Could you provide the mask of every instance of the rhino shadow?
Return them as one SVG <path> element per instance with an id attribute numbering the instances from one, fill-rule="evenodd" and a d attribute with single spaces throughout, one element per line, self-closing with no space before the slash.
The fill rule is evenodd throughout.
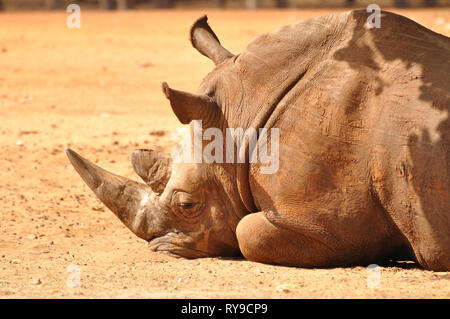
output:
<path id="1" fill-rule="evenodd" d="M 399 260 L 390 260 L 383 262 L 379 263 L 379 266 L 386 268 L 398 268 L 406 270 L 413 269 L 422 269 L 422 267 L 416 262 L 410 261 L 406 259 L 403 259 Z"/>
<path id="2" fill-rule="evenodd" d="M 370 14 L 360 12 L 352 16 L 356 21 L 351 40 L 347 42 L 345 47 L 336 51 L 333 59 L 347 62 L 349 67 L 360 72 L 373 72 L 378 85 L 375 94 L 380 95 L 389 85 L 376 74 L 384 67 L 378 63 L 380 57 L 389 64 L 401 64 L 409 75 L 416 73 L 416 81 L 421 80 L 419 99 L 428 103 L 430 109 L 439 111 L 442 115 L 438 119 L 433 133 L 429 128 L 424 127 L 420 128 L 420 132 L 409 133 L 405 148 L 409 156 L 408 165 L 409 173 L 411 178 L 407 182 L 413 187 L 424 216 L 432 229 L 439 229 L 448 232 L 448 220 L 443 213 L 449 214 L 450 197 L 450 95 L 448 91 L 450 87 L 450 79 L 448 66 L 450 62 L 449 53 L 450 43 L 449 38 L 429 30 L 407 18 L 385 12 L 381 13 L 381 27 L 369 29 L 364 26 Z M 416 71 L 420 69 L 420 76 Z M 362 41 L 364 35 L 366 39 Z"/>

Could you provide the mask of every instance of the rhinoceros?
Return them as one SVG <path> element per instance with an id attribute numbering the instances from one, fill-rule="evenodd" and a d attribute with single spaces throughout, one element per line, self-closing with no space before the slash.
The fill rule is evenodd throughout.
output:
<path id="1" fill-rule="evenodd" d="M 67 155 L 78 173 L 101 201 L 135 234 L 146 241 L 151 250 L 179 257 L 191 258 L 222 256 L 242 256 L 251 261 L 310 268 L 363 265 L 401 258 L 415 260 L 424 268 L 436 271 L 450 270 L 450 140 L 449 119 L 450 97 L 450 39 L 399 15 L 381 11 L 379 28 L 368 25 L 369 12 L 358 10 L 308 19 L 255 37 L 242 53 L 234 55 L 222 46 L 204 16 L 194 23 L 189 33 L 192 46 L 215 63 L 215 68 L 203 80 L 196 94 L 176 90 L 163 83 L 162 89 L 181 124 L 190 124 L 189 138 L 185 146 L 192 146 L 195 132 L 193 125 L 201 120 L 202 128 L 214 128 L 224 133 L 228 128 L 279 129 L 278 144 L 270 148 L 277 151 L 279 161 L 277 171 L 267 174 L 260 169 L 268 164 L 250 160 L 249 136 L 240 144 L 235 143 L 236 152 L 245 152 L 244 161 L 213 161 L 175 160 L 171 154 L 155 150 L 139 149 L 131 153 L 132 166 L 145 184 L 107 172 L 67 148 Z"/>

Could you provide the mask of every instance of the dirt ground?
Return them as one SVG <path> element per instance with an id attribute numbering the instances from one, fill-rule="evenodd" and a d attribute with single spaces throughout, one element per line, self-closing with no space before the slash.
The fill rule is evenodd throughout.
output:
<path id="1" fill-rule="evenodd" d="M 193 49 L 188 40 L 189 26 L 205 11 L 179 11 L 111 12 L 81 12 L 81 29 L 66 28 L 66 13 L 0 13 L 0 298 L 320 298 L 450 298 L 450 274 L 425 271 L 413 263 L 390 263 L 370 272 L 365 266 L 333 269 L 303 269 L 260 264 L 239 259 L 210 258 L 193 260 L 177 259 L 151 252 L 144 241 L 137 238 L 109 211 L 99 202 L 70 165 L 64 151 L 69 146 L 91 160 L 111 171 L 137 180 L 127 156 L 134 148 L 151 148 L 169 151 L 174 142 L 173 130 L 180 127 L 160 89 L 161 82 L 166 81 L 174 88 L 194 92 L 201 80 L 213 67 L 212 63 Z M 305 18 L 326 14 L 331 10 L 243 11 L 208 11 L 210 23 L 230 52 L 240 52 L 255 35 Z M 438 32 L 450 36 L 450 9 L 410 10 L 397 11 Z M 370 279 L 380 277 L 379 287 L 370 288 Z M 75 284 L 78 268 L 81 287 L 68 288 Z"/>

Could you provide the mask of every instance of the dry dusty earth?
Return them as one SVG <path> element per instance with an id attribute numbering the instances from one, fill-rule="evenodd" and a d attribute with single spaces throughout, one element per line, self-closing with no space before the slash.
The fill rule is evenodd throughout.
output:
<path id="1" fill-rule="evenodd" d="M 386 264 L 381 269 L 380 288 L 367 288 L 368 271 L 365 266 L 333 269 L 301 269 L 260 264 L 239 259 L 210 258 L 194 260 L 180 260 L 149 251 L 145 242 L 135 237 L 99 202 L 70 165 L 64 151 L 67 145 L 111 171 L 136 179 L 128 158 L 129 152 L 136 148 L 154 148 L 168 151 L 173 143 L 172 133 L 179 125 L 160 89 L 160 83 L 167 80 L 172 87 L 194 92 L 201 80 L 213 67 L 212 63 L 192 49 L 188 40 L 188 28 L 204 11 L 162 11 L 107 13 L 82 11 L 81 30 L 66 28 L 66 13 L 0 13 L 0 298 L 116 298 L 179 298 L 216 297 L 233 298 L 450 298 L 450 274 L 425 271 L 413 263 Z M 255 35 L 298 20 L 331 12 L 324 10 L 303 11 L 209 11 L 210 22 L 226 47 L 233 52 L 240 52 Z M 450 11 L 446 9 L 398 11 L 437 32 L 450 35 Z M 67 284 L 76 274 L 71 265 L 78 265 L 80 272 L 81 288 L 69 288 Z"/>

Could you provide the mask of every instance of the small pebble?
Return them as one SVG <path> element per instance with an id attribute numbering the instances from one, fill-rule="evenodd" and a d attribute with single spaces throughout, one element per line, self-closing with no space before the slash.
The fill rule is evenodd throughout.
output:
<path id="1" fill-rule="evenodd" d="M 290 284 L 282 284 L 277 286 L 276 287 L 277 291 L 284 292 L 284 293 L 288 293 L 292 290 L 289 289 L 294 287 L 294 285 Z"/>
<path id="2" fill-rule="evenodd" d="M 40 279 L 38 278 L 33 278 L 31 281 L 32 284 L 35 285 L 40 285 L 42 283 Z"/>

